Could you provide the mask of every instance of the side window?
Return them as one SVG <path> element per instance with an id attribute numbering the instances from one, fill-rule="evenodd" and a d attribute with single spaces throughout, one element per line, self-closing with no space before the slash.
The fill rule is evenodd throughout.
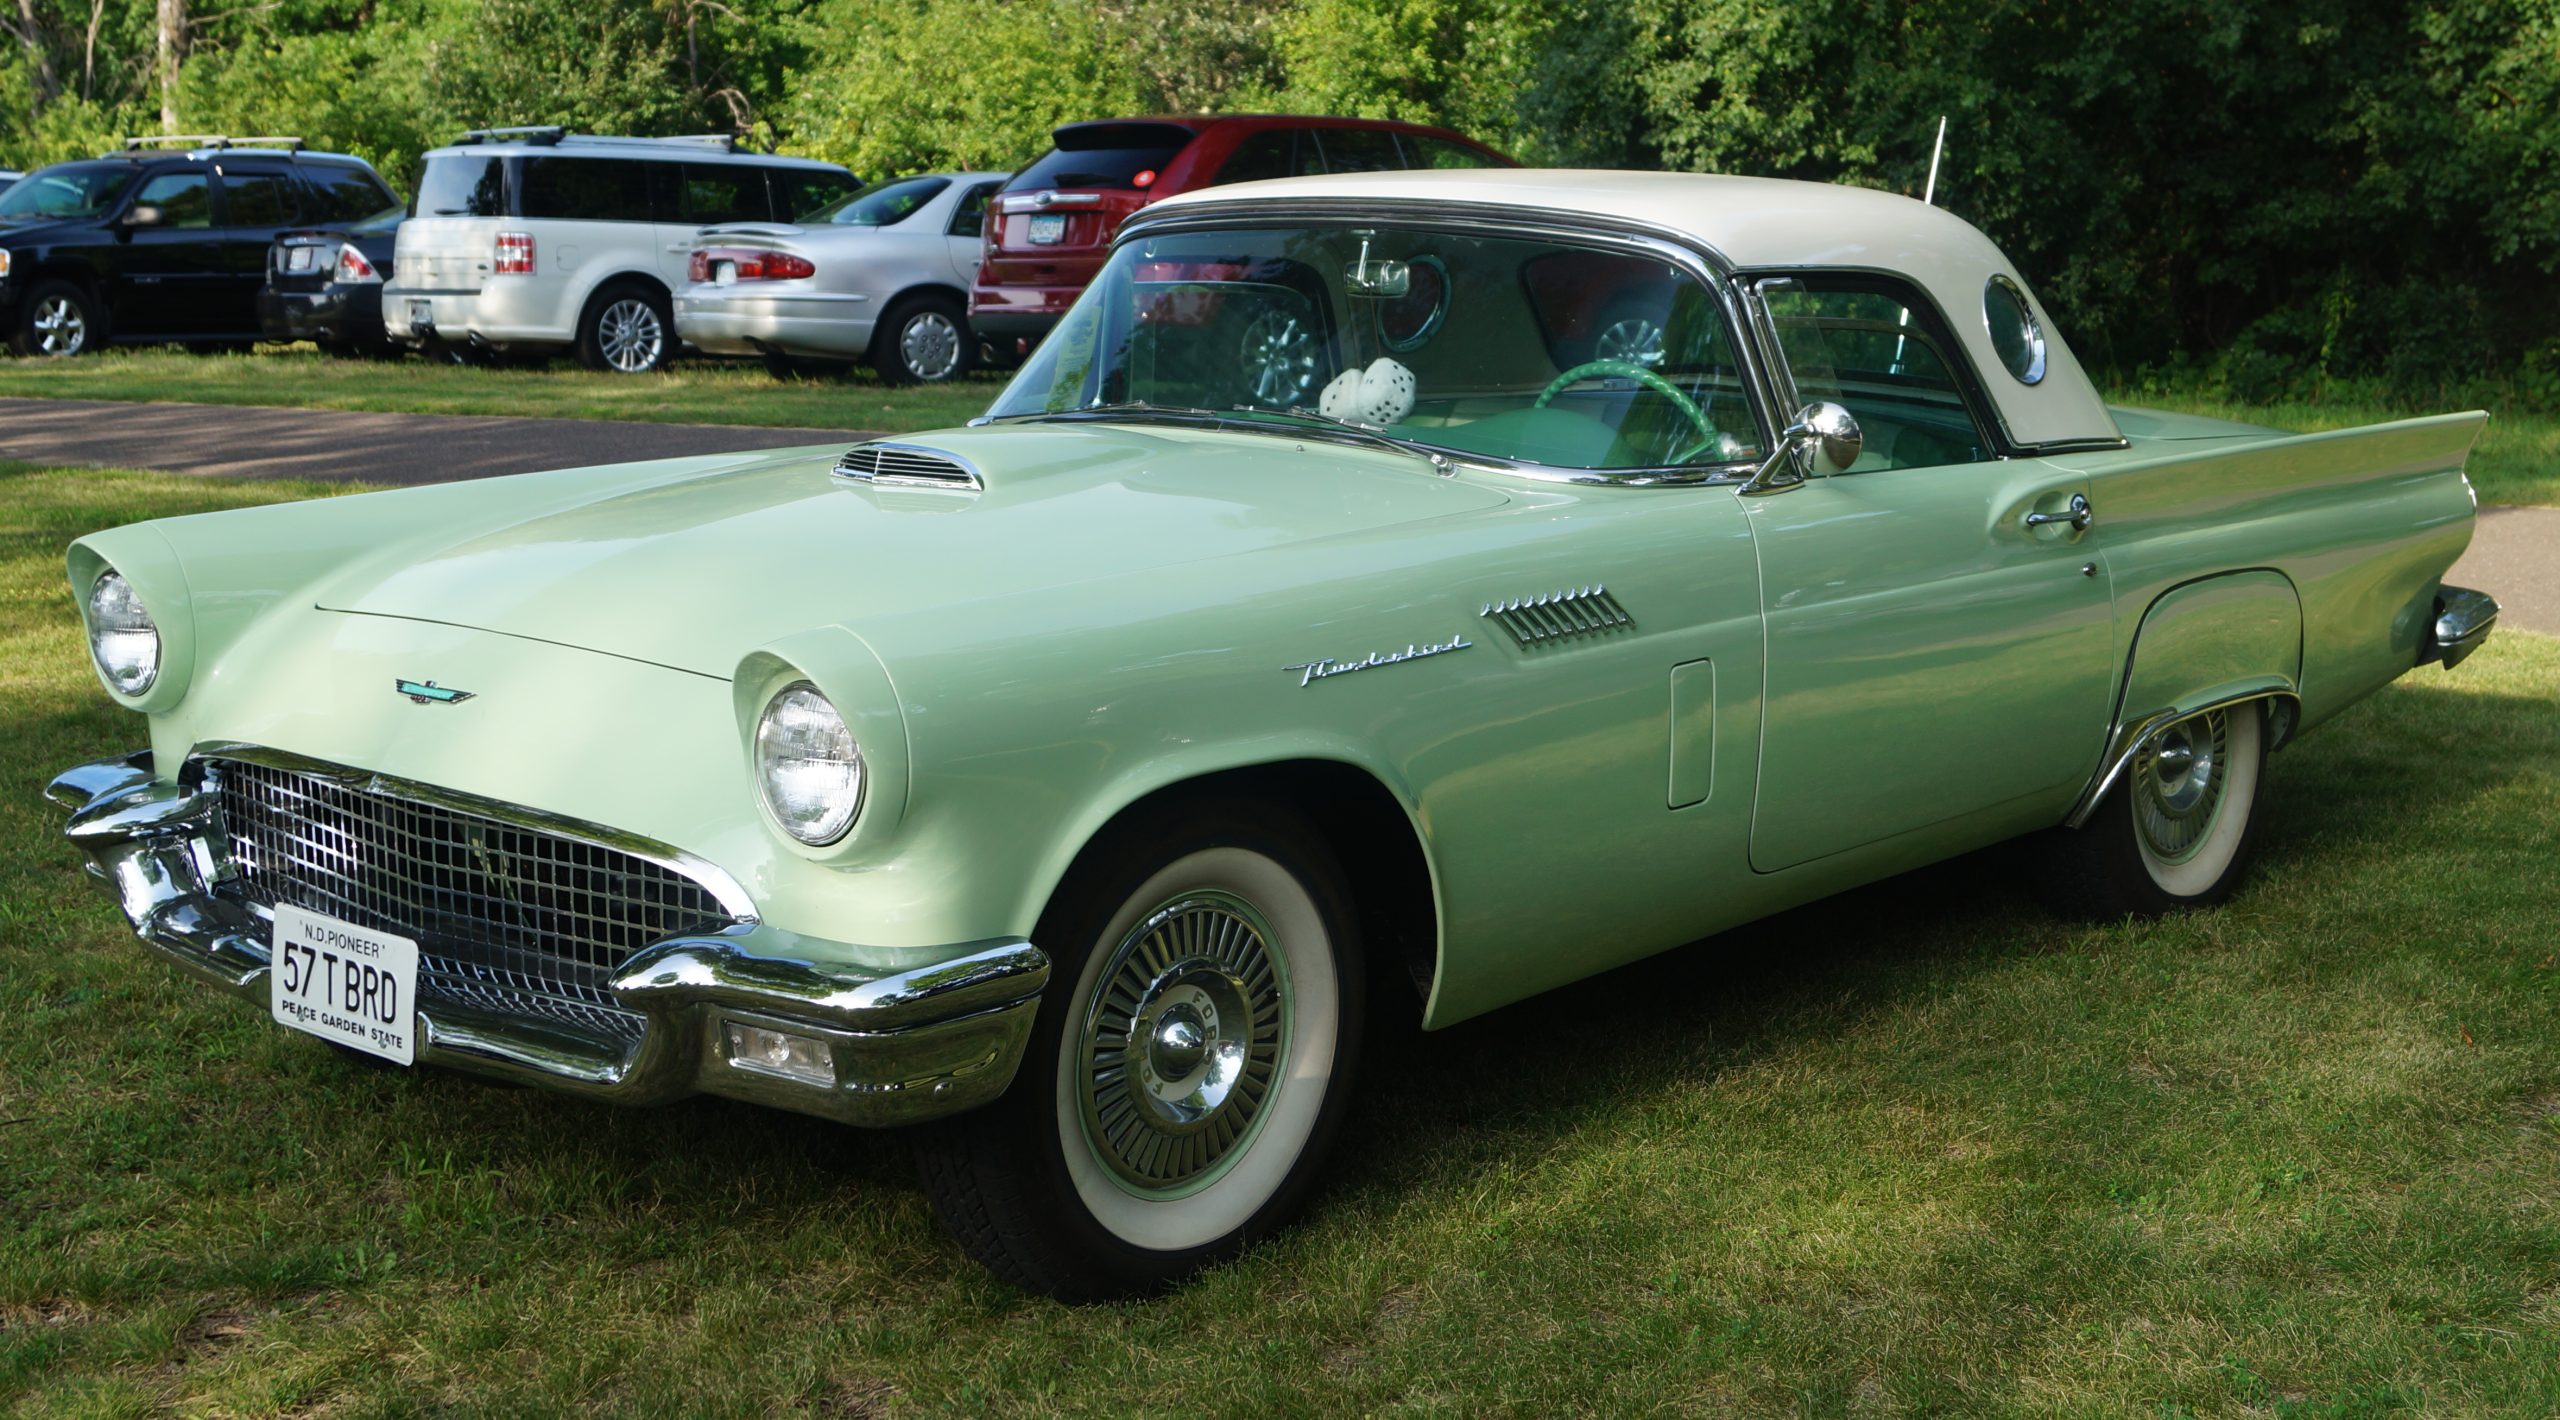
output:
<path id="1" fill-rule="evenodd" d="M 652 220 L 647 164 L 611 159 L 571 157 L 534 157 L 523 160 L 520 173 L 520 215 L 529 218 L 640 222 Z"/>
<path id="2" fill-rule="evenodd" d="M 164 215 L 160 226 L 176 228 L 209 228 L 212 224 L 212 196 L 207 174 L 200 171 L 179 171 L 160 174 L 147 180 L 135 200 L 135 206 L 157 206 Z"/>
<path id="3" fill-rule="evenodd" d="M 858 189 L 848 174 L 817 169 L 777 168 L 768 171 L 776 220 L 796 222 L 807 222 Z"/>
<path id="4" fill-rule="evenodd" d="M 987 182 L 974 185 L 958 199 L 948 229 L 949 235 L 976 239 L 982 237 L 988 200 L 1000 183 Z"/>
<path id="5" fill-rule="evenodd" d="M 1866 442 L 1859 468 L 1897 469 L 1985 461 L 1996 456 L 1993 443 L 1974 416 L 1956 361 L 1961 358 L 1936 317 L 1910 289 L 1881 278 L 1811 276 L 1763 281 L 1756 288 L 1801 401 L 1836 401 L 1858 419 Z"/>
<path id="6" fill-rule="evenodd" d="M 274 172 L 241 172 L 225 171 L 222 176 L 225 203 L 226 225 L 236 227 L 281 227 L 297 219 L 288 175 Z"/>
<path id="7" fill-rule="evenodd" d="M 349 166 L 312 164 L 302 169 L 309 205 L 315 220 L 335 224 L 355 222 L 400 206 L 400 201 L 368 170 Z"/>
<path id="8" fill-rule="evenodd" d="M 771 217 L 760 168 L 745 164 L 689 164 L 682 164 L 680 220 L 697 225 L 770 221 Z"/>
<path id="9" fill-rule="evenodd" d="M 1490 162 L 1485 155 L 1465 146 L 1441 139 L 1412 134 L 1398 134 L 1397 138 L 1404 155 L 1404 166 L 1415 169 L 1469 169 L 1490 166 Z"/>
<path id="10" fill-rule="evenodd" d="M 1325 171 L 1335 173 L 1399 170 L 1405 166 L 1392 132 L 1381 130 L 1332 128 L 1317 131 L 1315 136 L 1321 141 Z"/>
<path id="11" fill-rule="evenodd" d="M 1250 136 L 1237 146 L 1220 166 L 1212 185 L 1290 177 L 1323 172 L 1321 157 L 1309 129 L 1272 129 Z"/>

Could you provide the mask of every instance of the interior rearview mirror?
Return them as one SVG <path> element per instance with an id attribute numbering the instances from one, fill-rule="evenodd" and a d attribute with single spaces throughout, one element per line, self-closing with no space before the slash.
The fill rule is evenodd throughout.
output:
<path id="1" fill-rule="evenodd" d="M 1361 260 L 1345 270 L 1345 288 L 1353 295 L 1382 299 L 1396 299 L 1406 296 L 1410 289 L 1410 263 L 1403 261 L 1368 257 L 1364 246 Z"/>

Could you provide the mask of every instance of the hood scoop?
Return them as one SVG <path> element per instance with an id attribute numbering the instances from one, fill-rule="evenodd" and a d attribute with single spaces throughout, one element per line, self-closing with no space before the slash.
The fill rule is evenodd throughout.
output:
<path id="1" fill-rule="evenodd" d="M 954 454 L 917 444 L 875 440 L 852 448 L 838 461 L 833 475 L 885 487 L 925 489 L 959 493 L 983 492 L 984 482 L 975 466 Z"/>

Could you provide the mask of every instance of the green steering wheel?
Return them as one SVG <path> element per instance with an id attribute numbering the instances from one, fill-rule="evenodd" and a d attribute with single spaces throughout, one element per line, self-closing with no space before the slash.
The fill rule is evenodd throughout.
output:
<path id="1" fill-rule="evenodd" d="M 1693 424 L 1711 447 L 1723 436 L 1703 410 L 1692 398 L 1653 370 L 1632 362 L 1614 359 L 1601 359 L 1587 362 L 1563 371 L 1536 398 L 1532 408 L 1544 408 L 1564 389 L 1585 378 L 1607 375 L 1633 379 L 1668 398 L 1677 410 Z"/>

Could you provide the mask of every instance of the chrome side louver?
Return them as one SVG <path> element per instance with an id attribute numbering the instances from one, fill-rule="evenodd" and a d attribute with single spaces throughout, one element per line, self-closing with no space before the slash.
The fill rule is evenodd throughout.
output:
<path id="1" fill-rule="evenodd" d="M 1632 617 L 1604 587 L 1596 585 L 1544 595 L 1484 605 L 1481 615 L 1500 624 L 1523 648 L 1575 637 L 1605 633 L 1632 626 Z"/>
<path id="2" fill-rule="evenodd" d="M 982 491 L 984 486 L 976 468 L 954 455 L 920 445 L 894 442 L 873 442 L 857 446 L 846 453 L 833 470 L 834 475 L 887 487 L 918 488 L 971 493 Z"/>

